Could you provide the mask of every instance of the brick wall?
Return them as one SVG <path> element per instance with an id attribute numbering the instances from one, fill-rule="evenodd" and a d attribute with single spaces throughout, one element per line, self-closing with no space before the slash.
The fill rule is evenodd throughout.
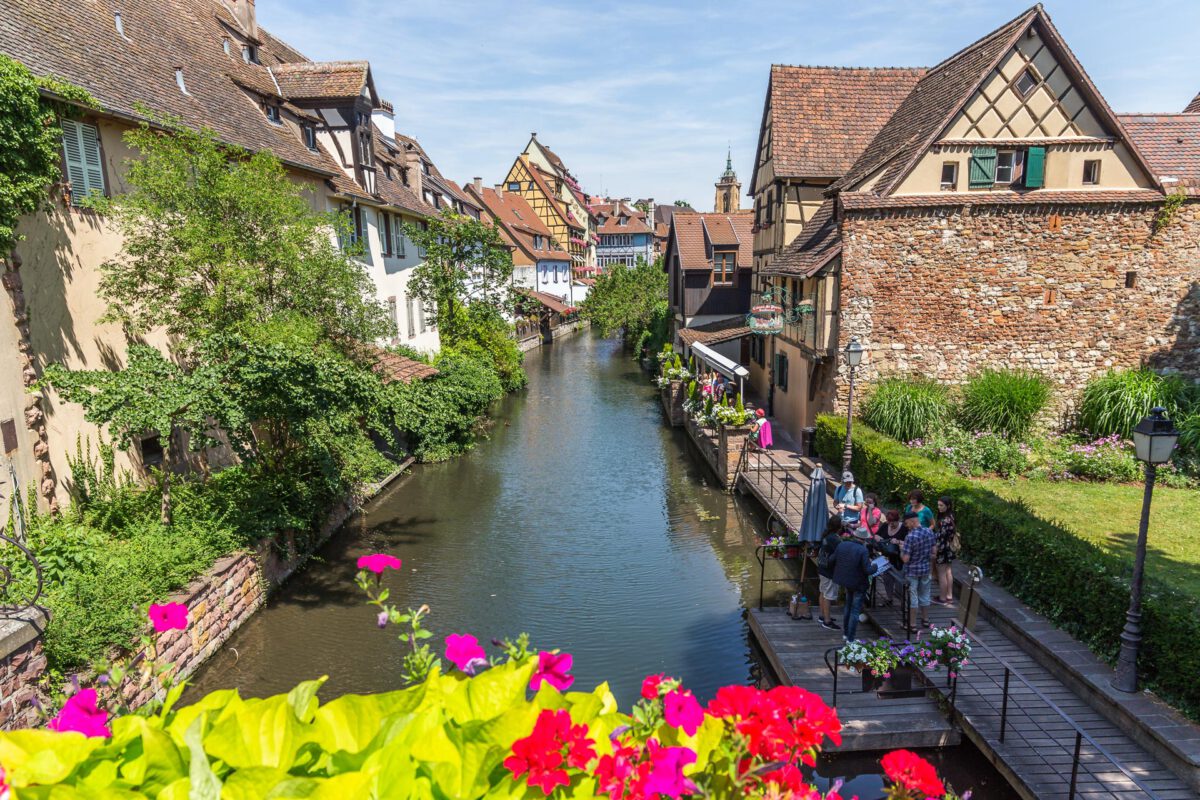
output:
<path id="1" fill-rule="evenodd" d="M 1038 370 L 1055 381 L 1060 410 L 1068 406 L 1089 378 L 1108 369 L 1147 365 L 1200 378 L 1200 203 L 1192 202 L 1162 232 L 1152 232 L 1158 204 L 1001 207 L 974 206 L 847 213 L 844 221 L 839 349 L 854 335 L 870 350 L 857 376 L 859 385 L 891 373 L 918 373 L 956 384 L 986 365 Z M 845 365 L 838 365 L 837 406 L 845 408 Z M 1127 273 L 1134 273 L 1135 287 L 1126 288 Z"/>
<path id="2" fill-rule="evenodd" d="M 36 701 L 42 700 L 35 685 L 46 668 L 46 659 L 43 653 L 41 632 L 44 628 L 45 618 L 39 611 L 30 611 L 13 618 L 0 618 L 0 731 L 32 726 L 38 719 Z"/>

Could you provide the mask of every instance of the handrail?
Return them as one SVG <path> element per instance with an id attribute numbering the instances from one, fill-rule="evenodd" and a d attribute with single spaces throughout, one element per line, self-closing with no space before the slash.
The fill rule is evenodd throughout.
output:
<path id="1" fill-rule="evenodd" d="M 783 513 L 789 513 L 793 510 L 792 505 L 796 506 L 795 510 L 802 514 L 808 491 L 808 486 L 801 481 L 779 481 L 769 480 L 768 485 L 768 499 L 773 501 L 782 498 L 782 509 Z M 779 471 L 788 472 L 787 468 L 777 459 L 771 450 L 754 446 L 753 453 L 760 459 L 765 456 L 770 463 L 770 467 L 765 471 L 772 473 Z M 747 437 L 743 454 L 747 463 L 749 462 L 749 449 L 751 442 Z M 739 474 L 744 474 L 751 471 L 763 471 L 761 467 L 743 469 L 739 461 Z M 792 499 L 793 488 L 800 494 L 798 501 Z"/>

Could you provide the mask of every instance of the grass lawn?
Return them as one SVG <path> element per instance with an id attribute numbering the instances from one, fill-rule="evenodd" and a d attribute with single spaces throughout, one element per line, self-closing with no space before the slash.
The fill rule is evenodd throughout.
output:
<path id="1" fill-rule="evenodd" d="M 978 482 L 1007 499 L 1022 499 L 1037 514 L 1048 520 L 1059 522 L 1083 538 L 1095 542 L 1108 551 L 1127 557 L 1131 566 L 1141 512 L 1143 488 L 1139 486 L 1076 482 L 983 479 Z M 1151 509 L 1147 555 L 1147 573 L 1200 599 L 1200 491 L 1156 486 Z"/>

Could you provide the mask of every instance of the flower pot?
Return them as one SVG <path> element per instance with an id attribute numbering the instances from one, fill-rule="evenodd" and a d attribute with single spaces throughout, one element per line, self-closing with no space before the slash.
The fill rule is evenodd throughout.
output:
<path id="1" fill-rule="evenodd" d="M 786 558 L 792 559 L 799 558 L 800 554 L 800 547 L 797 545 L 789 545 L 786 549 Z"/>
<path id="2" fill-rule="evenodd" d="M 775 559 L 783 558 L 784 554 L 783 548 L 773 547 L 767 549 L 766 552 L 767 557 Z"/>
<path id="3" fill-rule="evenodd" d="M 906 697 L 924 696 L 925 690 L 923 686 L 913 687 L 913 680 L 916 670 L 910 666 L 898 666 L 891 671 L 889 677 L 882 679 L 878 686 L 877 695 L 883 699 L 892 699 Z"/>
<path id="4" fill-rule="evenodd" d="M 873 691 L 878 687 L 880 680 L 876 674 L 868 668 L 861 669 L 862 691 L 865 693 Z"/>

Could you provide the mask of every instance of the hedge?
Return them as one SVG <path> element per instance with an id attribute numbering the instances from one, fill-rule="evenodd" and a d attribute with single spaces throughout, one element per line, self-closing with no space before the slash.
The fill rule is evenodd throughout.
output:
<path id="1" fill-rule="evenodd" d="M 855 420 L 852 468 L 860 485 L 876 492 L 883 502 L 901 503 L 909 490 L 920 488 L 929 499 L 944 495 L 953 497 L 965 555 L 1001 586 L 1091 648 L 1101 659 L 1115 664 L 1128 605 L 1132 562 L 1116 557 L 1052 521 L 1039 517 L 1022 503 L 1007 500 Z M 1147 575 L 1143 595 L 1143 638 L 1138 670 L 1145 686 L 1196 721 L 1200 717 L 1200 618 L 1195 600 Z M 831 463 L 841 463 L 846 421 L 833 415 L 818 418 L 815 446 L 818 454 Z"/>

